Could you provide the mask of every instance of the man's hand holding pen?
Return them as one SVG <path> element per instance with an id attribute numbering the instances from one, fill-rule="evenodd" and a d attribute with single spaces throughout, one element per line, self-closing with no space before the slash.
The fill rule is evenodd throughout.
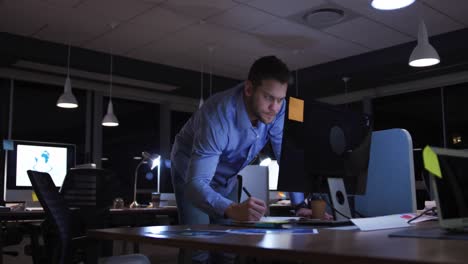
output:
<path id="1" fill-rule="evenodd" d="M 243 202 L 238 204 L 237 203 L 233 203 L 226 209 L 225 214 L 228 218 L 239 221 L 257 221 L 261 219 L 264 215 L 266 211 L 266 207 L 265 202 L 257 198 L 251 196 L 251 195 L 244 186 L 243 189 L 244 191 L 249 198 Z"/>

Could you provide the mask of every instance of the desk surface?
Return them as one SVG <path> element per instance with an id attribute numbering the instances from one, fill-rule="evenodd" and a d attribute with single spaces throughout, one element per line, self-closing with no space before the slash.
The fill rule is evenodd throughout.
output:
<path id="1" fill-rule="evenodd" d="M 177 216 L 177 207 L 159 207 L 157 208 L 140 208 L 110 209 L 110 215 L 132 215 L 151 214 L 156 215 L 160 215 Z M 18 211 L 0 212 L 0 221 L 11 221 L 34 220 L 40 220 L 45 218 L 45 214 L 44 211 L 37 210 L 33 211 Z"/>
<path id="2" fill-rule="evenodd" d="M 10 211 L 8 212 L 0 212 L 0 221 L 14 221 L 33 220 L 40 220 L 45 218 L 45 214 L 44 211 Z"/>
<path id="3" fill-rule="evenodd" d="M 110 209 L 110 213 L 111 215 L 128 214 L 156 214 L 173 216 L 177 215 L 177 207 L 172 206 L 168 206 L 169 207 L 144 208 L 134 208 L 114 209 Z"/>
<path id="4" fill-rule="evenodd" d="M 401 229 L 393 229 L 369 232 L 350 231 L 319 229 L 319 234 L 311 235 L 271 234 L 257 235 L 225 234 L 227 235 L 211 238 L 201 238 L 158 235 L 154 234 L 160 231 L 181 230 L 189 227 L 185 226 L 152 226 L 154 227 L 120 228 L 93 230 L 88 231 L 89 236 L 97 240 L 105 239 L 118 240 L 124 240 L 166 246 L 194 249 L 218 251 L 228 251 L 244 255 L 262 257 L 270 259 L 278 259 L 319 263 L 437 263 L 468 263 L 468 257 L 468 241 L 441 240 L 406 238 L 389 238 L 388 235 Z M 193 230 L 225 230 L 227 226 L 207 225 L 191 226 Z M 426 223 L 413 228 L 427 228 L 434 227 L 436 223 Z"/>

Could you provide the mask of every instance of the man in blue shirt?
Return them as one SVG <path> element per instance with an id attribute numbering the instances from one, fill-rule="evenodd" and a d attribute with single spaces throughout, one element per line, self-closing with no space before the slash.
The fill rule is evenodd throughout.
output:
<path id="1" fill-rule="evenodd" d="M 248 80 L 233 88 L 213 95 L 189 120 L 176 136 L 171 155 L 172 169 L 172 178 L 179 214 L 179 224 L 200 224 L 215 223 L 219 220 L 225 218 L 236 220 L 259 220 L 264 214 L 266 210 L 265 201 L 252 197 L 241 203 L 235 202 L 236 194 L 237 173 L 252 161 L 269 140 L 278 160 L 280 156 L 285 109 L 285 99 L 290 75 L 287 66 L 280 60 L 272 55 L 261 58 L 254 62 L 249 72 Z"/>

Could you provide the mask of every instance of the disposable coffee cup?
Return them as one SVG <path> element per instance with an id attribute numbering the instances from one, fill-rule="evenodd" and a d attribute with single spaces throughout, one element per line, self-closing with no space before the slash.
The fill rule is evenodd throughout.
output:
<path id="1" fill-rule="evenodd" d="M 326 202 L 323 200 L 311 200 L 310 203 L 312 212 L 312 216 L 310 216 L 314 219 L 323 219 L 325 218 Z"/>
<path id="2" fill-rule="evenodd" d="M 120 209 L 124 208 L 124 200 L 122 198 L 118 197 L 114 199 L 113 204 L 113 208 L 116 209 Z"/>
<path id="3" fill-rule="evenodd" d="M 160 205 L 161 194 L 158 192 L 152 192 L 151 195 L 151 207 L 156 208 L 154 207 L 159 207 Z"/>

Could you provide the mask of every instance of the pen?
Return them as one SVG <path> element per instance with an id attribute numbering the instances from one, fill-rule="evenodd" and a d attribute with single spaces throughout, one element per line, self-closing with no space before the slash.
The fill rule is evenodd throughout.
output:
<path id="1" fill-rule="evenodd" d="M 244 187 L 242 187 L 242 188 L 246 195 L 250 198 L 251 196 L 250 192 Z"/>

